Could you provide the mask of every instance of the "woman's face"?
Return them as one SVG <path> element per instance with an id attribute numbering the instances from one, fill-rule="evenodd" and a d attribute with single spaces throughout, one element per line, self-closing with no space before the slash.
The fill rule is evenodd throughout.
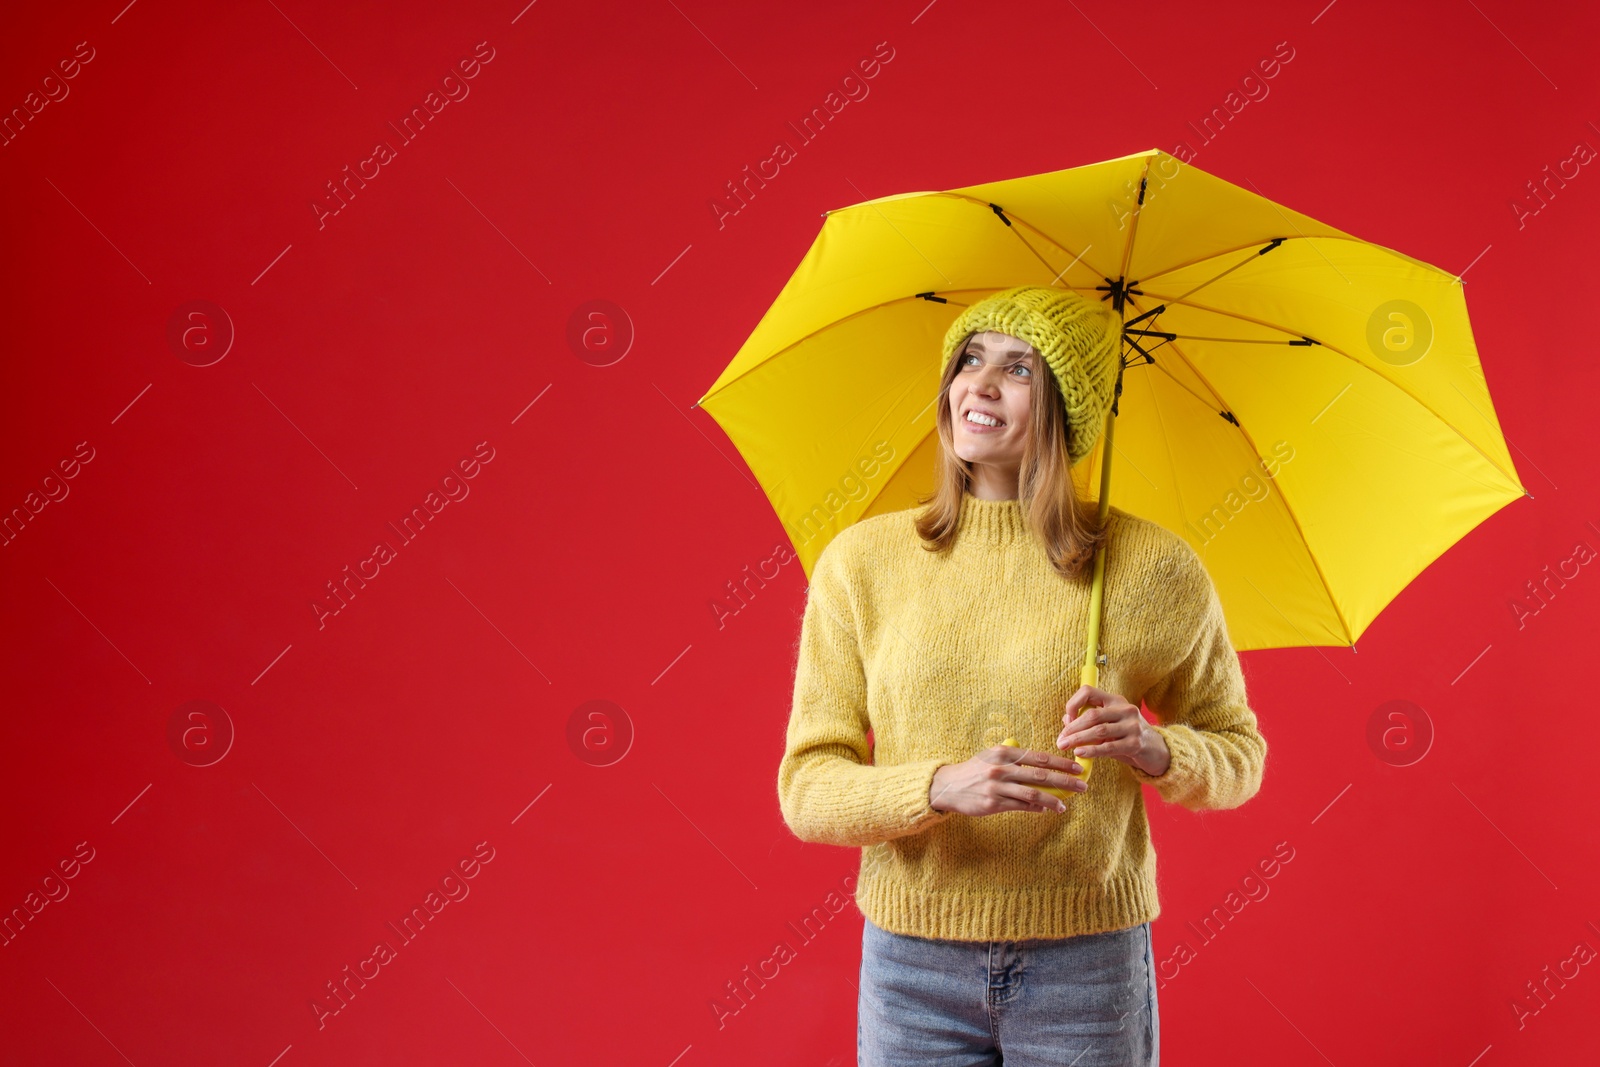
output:
<path id="1" fill-rule="evenodd" d="M 1017 338 L 992 330 L 971 336 L 949 389 L 955 453 L 963 460 L 989 466 L 993 475 L 1009 472 L 1013 478 L 1020 467 L 1029 426 L 1033 376 L 1041 370 L 1043 362 L 1031 346 Z M 974 412 L 992 416 L 992 420 L 973 421 Z M 999 426 L 987 424 L 997 419 Z"/>

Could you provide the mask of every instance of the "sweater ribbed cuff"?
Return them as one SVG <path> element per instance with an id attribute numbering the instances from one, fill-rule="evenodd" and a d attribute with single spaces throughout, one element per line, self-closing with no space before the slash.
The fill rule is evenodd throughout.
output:
<path id="1" fill-rule="evenodd" d="M 1197 772 L 1201 764 L 1197 757 L 1192 728 L 1179 724 L 1165 726 L 1152 724 L 1152 728 L 1162 736 L 1170 753 L 1170 764 L 1162 775 L 1152 775 L 1129 764 L 1125 765 L 1136 780 L 1151 785 L 1164 802 L 1180 804 L 1205 784 Z"/>
<path id="2" fill-rule="evenodd" d="M 934 758 L 884 769 L 897 772 L 898 784 L 904 784 L 904 794 L 896 797 L 894 810 L 902 813 L 903 825 L 909 833 L 919 832 L 949 817 L 955 812 L 933 809 L 931 805 L 932 782 L 937 769 L 952 761 Z"/>

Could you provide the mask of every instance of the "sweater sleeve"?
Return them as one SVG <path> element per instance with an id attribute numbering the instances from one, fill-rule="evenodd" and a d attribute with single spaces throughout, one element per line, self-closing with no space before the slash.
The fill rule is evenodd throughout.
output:
<path id="1" fill-rule="evenodd" d="M 1152 685 L 1144 700 L 1160 721 L 1154 728 L 1163 736 L 1172 757 L 1165 773 L 1154 776 L 1129 765 L 1128 769 L 1138 781 L 1152 785 L 1163 800 L 1191 810 L 1237 808 L 1256 794 L 1262 781 L 1267 745 L 1257 728 L 1257 718 L 1248 705 L 1246 687 L 1238 655 L 1231 644 L 1222 607 L 1213 582 L 1197 554 L 1185 543 L 1180 553 L 1189 580 L 1175 583 L 1175 587 L 1189 590 L 1187 614 L 1196 621 L 1185 625 L 1193 644 L 1167 676 Z"/>
<path id="2" fill-rule="evenodd" d="M 817 559 L 808 590 L 799 639 L 792 706 L 786 733 L 786 747 L 777 775 L 779 806 L 787 824 L 801 840 L 844 846 L 865 846 L 912 834 L 943 821 L 954 813 L 934 810 L 929 803 L 933 772 L 948 760 L 932 759 L 890 766 L 873 766 L 866 734 L 870 727 L 865 673 L 844 548 L 836 538 Z"/>

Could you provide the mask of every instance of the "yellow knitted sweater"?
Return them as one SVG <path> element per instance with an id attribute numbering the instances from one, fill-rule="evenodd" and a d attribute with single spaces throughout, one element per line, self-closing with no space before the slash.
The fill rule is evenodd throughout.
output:
<path id="1" fill-rule="evenodd" d="M 1154 777 L 1108 756 L 1094 761 L 1087 792 L 1067 799 L 1067 813 L 1006 812 L 981 818 L 931 809 L 933 772 L 1013 735 L 1026 747 L 1054 752 L 1067 700 L 1080 685 L 1091 575 L 1069 581 L 1054 571 L 1016 500 L 985 501 L 966 493 L 954 545 L 946 556 L 929 551 L 914 531 L 915 508 L 869 517 L 846 528 L 827 545 L 813 568 L 799 638 L 793 702 L 776 783 L 783 818 L 801 840 L 862 848 L 856 903 L 882 929 L 929 938 L 979 940 L 1058 938 L 1130 927 L 1159 915 L 1156 864 L 1140 783 L 1150 784 L 1163 799 L 1193 810 L 1237 807 L 1258 792 L 1266 752 L 1213 582 L 1193 547 L 1163 526 L 1110 507 L 1098 687 L 1152 710 L 1172 756 L 1168 770 Z"/>

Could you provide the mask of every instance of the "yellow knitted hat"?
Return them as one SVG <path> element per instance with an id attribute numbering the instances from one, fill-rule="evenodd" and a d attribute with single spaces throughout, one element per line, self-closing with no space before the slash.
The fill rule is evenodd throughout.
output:
<path id="1" fill-rule="evenodd" d="M 993 330 L 1025 341 L 1044 358 L 1059 384 L 1068 417 L 1068 448 L 1073 465 L 1089 454 L 1102 431 L 1113 401 L 1120 360 L 1121 321 L 1109 306 L 1090 300 L 1073 291 L 1041 286 L 1019 286 L 996 293 L 965 308 L 949 327 L 943 341 L 943 368 L 971 334 Z"/>

